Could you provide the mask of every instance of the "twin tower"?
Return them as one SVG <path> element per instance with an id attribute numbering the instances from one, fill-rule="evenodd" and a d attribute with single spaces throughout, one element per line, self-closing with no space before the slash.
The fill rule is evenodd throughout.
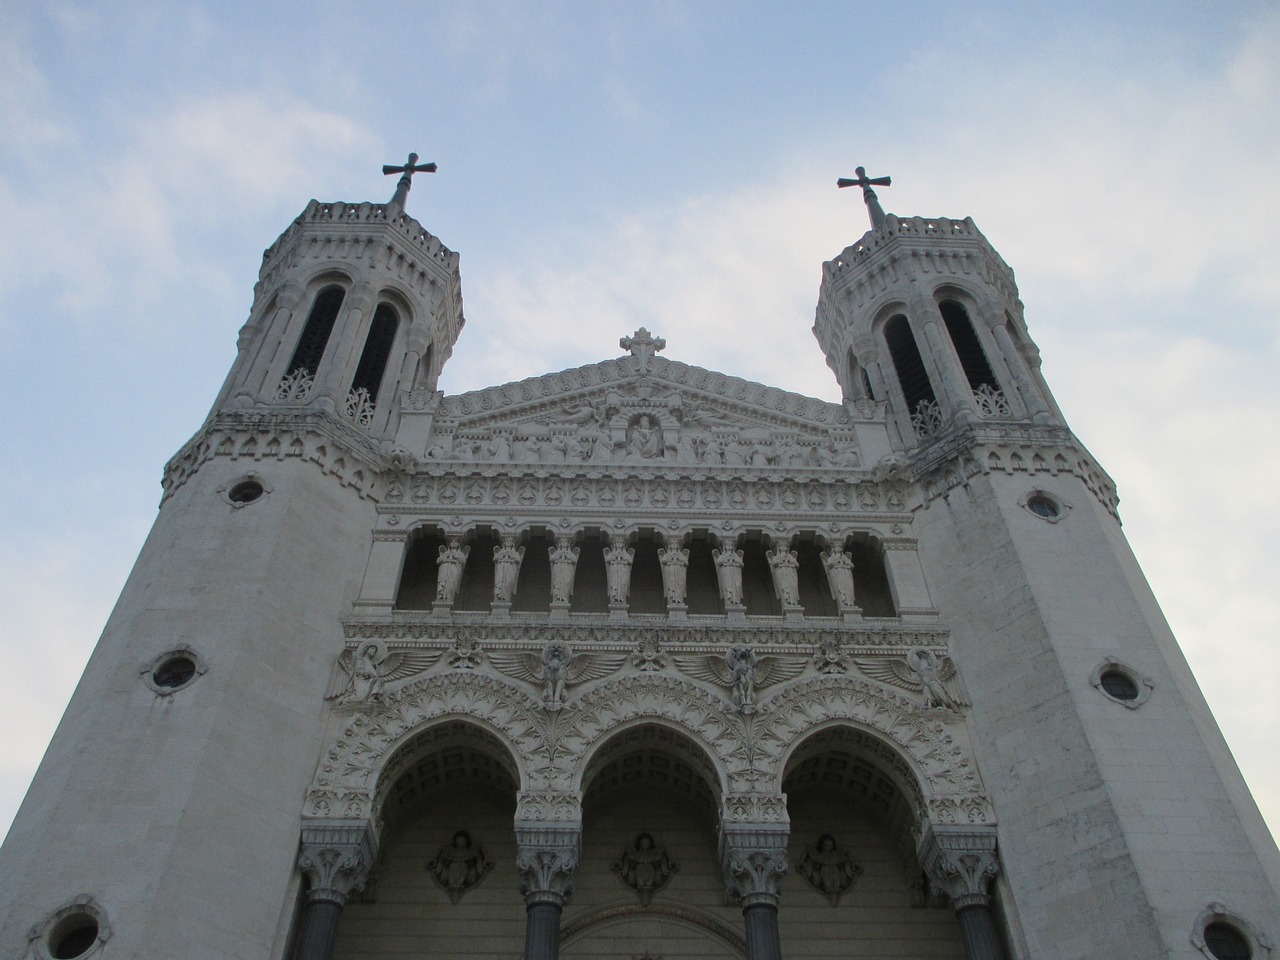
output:
<path id="1" fill-rule="evenodd" d="M 1280 912 L 1280 856 L 1120 531 L 1113 484 L 1068 429 L 1042 377 L 1011 271 L 970 220 L 888 217 L 824 266 L 814 332 L 844 393 L 837 405 L 668 359 L 664 341 L 643 329 L 619 341 L 624 354 L 595 364 L 448 397 L 436 385 L 463 327 L 458 258 L 405 213 L 403 189 L 389 204 L 313 202 L 266 252 L 235 362 L 206 422 L 165 468 L 160 513 L 0 853 L 0 955 L 36 958 L 584 958 L 923 956 L 977 960 L 1272 957 Z"/>

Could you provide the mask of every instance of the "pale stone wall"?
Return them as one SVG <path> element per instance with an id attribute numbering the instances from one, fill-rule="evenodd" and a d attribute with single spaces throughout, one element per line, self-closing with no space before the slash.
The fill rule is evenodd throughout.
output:
<path id="1" fill-rule="evenodd" d="M 1188 933 L 1204 905 L 1216 900 L 1257 921 L 1278 915 L 1280 904 L 1261 865 L 1275 856 L 1273 843 L 1253 843 L 1241 824 L 1257 816 L 1225 751 L 1207 749 L 1203 735 L 1221 739 L 1118 532 L 1118 524 L 1083 486 L 1071 478 L 990 475 L 951 491 L 919 515 L 921 554 L 938 604 L 953 625 L 956 659 L 971 696 L 975 752 L 997 808 L 1001 857 L 1032 957 L 1195 956 Z M 1106 698 L 1091 684 L 1091 674 L 1107 656 L 1114 656 L 1155 685 L 1149 700 L 1133 710 Z M 1069 506 L 1061 520 L 1049 524 L 1018 505 L 1032 489 L 1044 489 Z"/>
<path id="2" fill-rule="evenodd" d="M 81 893 L 90 893 L 105 910 L 113 930 L 109 956 L 259 959 L 269 948 L 289 899 L 298 839 L 297 805 L 312 776 L 323 733 L 323 698 L 335 655 L 342 647 L 340 618 L 356 594 L 365 559 L 373 506 L 302 460 L 252 464 L 271 490 L 260 501 L 234 509 L 217 490 L 247 469 L 243 462 L 211 462 L 164 505 L 17 817 L 0 861 L 0 957 L 22 956 L 28 928 Z M 182 643 L 193 648 L 208 671 L 185 689 L 159 697 L 139 675 L 154 657 Z"/>

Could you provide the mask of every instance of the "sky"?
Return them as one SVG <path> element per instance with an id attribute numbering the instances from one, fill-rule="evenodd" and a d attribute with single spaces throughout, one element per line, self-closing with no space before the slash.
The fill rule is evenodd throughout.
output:
<path id="1" fill-rule="evenodd" d="M 665 356 L 835 401 L 840 393 L 810 333 L 821 267 L 867 229 L 860 194 L 833 185 L 859 165 L 894 182 L 879 192 L 885 209 L 903 215 L 971 217 L 1015 271 L 1047 379 L 1075 432 L 1117 482 L 1126 532 L 1274 834 L 1280 821 L 1280 510 L 1272 498 L 1280 485 L 1280 187 L 1280 7 L 1266 2 L 888 3 L 669 2 L 182 4 L 0 0 L 0 400 L 3 405 L 0 526 L 0 833 L 8 826 L 156 513 L 162 465 L 200 425 L 232 360 L 262 252 L 310 200 L 386 200 L 395 186 L 379 169 L 415 151 L 440 171 L 415 178 L 408 211 L 460 256 L 467 325 L 440 384 L 449 394 L 616 356 L 618 338 L 644 325 L 668 340 Z"/>

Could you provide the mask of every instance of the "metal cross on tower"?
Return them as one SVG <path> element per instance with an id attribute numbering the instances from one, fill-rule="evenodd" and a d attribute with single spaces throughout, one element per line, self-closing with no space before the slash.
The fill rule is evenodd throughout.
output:
<path id="1" fill-rule="evenodd" d="M 855 171 L 857 175 L 857 179 L 843 178 L 837 179 L 837 186 L 841 188 L 853 186 L 859 186 L 863 188 L 863 194 L 873 229 L 877 228 L 885 222 L 885 214 L 872 187 L 873 185 L 882 186 L 891 186 L 891 177 L 868 178 L 864 167 L 858 166 Z"/>
<path id="2" fill-rule="evenodd" d="M 417 153 L 409 153 L 407 163 L 400 166 L 384 165 L 382 171 L 385 176 L 401 172 L 401 177 L 397 184 L 394 194 L 389 202 L 389 206 L 396 206 L 403 210 L 411 184 L 412 175 L 416 172 L 434 173 L 437 169 L 437 164 L 433 162 L 422 164 L 417 164 L 418 157 Z"/>

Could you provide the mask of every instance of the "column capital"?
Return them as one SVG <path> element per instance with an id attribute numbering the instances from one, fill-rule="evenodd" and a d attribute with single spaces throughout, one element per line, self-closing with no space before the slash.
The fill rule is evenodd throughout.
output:
<path id="1" fill-rule="evenodd" d="M 351 893 L 363 888 L 376 857 L 376 841 L 371 826 L 366 823 L 316 821 L 304 824 L 302 829 L 298 865 L 310 883 L 308 895 L 310 901 L 331 901 L 341 906 L 345 904 Z"/>
<path id="2" fill-rule="evenodd" d="M 777 907 L 779 886 L 788 869 L 787 848 L 790 827 L 786 822 L 773 822 L 722 824 L 720 855 L 727 891 L 744 909 L 761 904 Z"/>
<path id="3" fill-rule="evenodd" d="M 992 831 L 952 830 L 930 827 L 920 845 L 920 858 L 921 864 L 933 887 L 949 895 L 954 910 L 958 911 L 975 906 L 987 907 L 990 903 L 989 884 L 999 874 L 999 862 L 996 850 L 996 834 Z"/>
<path id="4" fill-rule="evenodd" d="M 516 865 L 521 877 L 520 890 L 529 906 L 539 903 L 549 903 L 561 908 L 573 889 L 575 872 L 580 858 L 581 822 L 544 822 L 534 823 L 516 821 L 517 852 Z"/>

